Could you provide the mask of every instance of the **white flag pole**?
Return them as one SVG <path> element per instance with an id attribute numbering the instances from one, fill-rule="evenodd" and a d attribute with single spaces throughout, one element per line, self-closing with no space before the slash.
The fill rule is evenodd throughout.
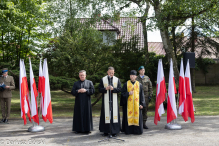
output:
<path id="1" fill-rule="evenodd" d="M 42 126 L 40 126 L 40 111 L 38 112 L 39 120 L 39 125 L 35 124 L 35 123 L 32 119 L 31 117 L 31 119 L 33 122 L 33 126 L 29 127 L 28 130 L 30 132 L 40 132 L 45 131 L 45 128 Z M 37 102 L 37 107 L 38 109 L 39 97 L 39 93 L 38 91 Z M 30 58 L 29 59 L 30 61 Z"/>

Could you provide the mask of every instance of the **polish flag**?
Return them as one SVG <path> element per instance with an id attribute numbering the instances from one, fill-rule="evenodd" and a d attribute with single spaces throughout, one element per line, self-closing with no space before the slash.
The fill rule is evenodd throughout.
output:
<path id="1" fill-rule="evenodd" d="M 191 119 L 192 124 L 195 120 L 194 113 L 194 110 L 195 112 L 194 108 L 192 96 L 191 80 L 190 73 L 190 68 L 189 61 L 188 59 L 187 63 L 185 75 L 185 79 L 186 95 L 186 99 L 188 111 L 188 115 Z"/>
<path id="2" fill-rule="evenodd" d="M 51 124 L 53 121 L 52 110 L 51 99 L 50 88 L 49 79 L 48 68 L 47 63 L 47 59 L 44 59 L 43 70 L 42 91 L 42 96 L 43 98 L 42 103 L 43 101 L 42 106 L 43 104 L 42 109 L 42 117 L 45 122 L 47 121 L 47 118 Z"/>
<path id="3" fill-rule="evenodd" d="M 31 115 L 34 122 L 38 123 L 39 126 L 39 120 L 38 111 L 37 98 L 38 94 L 36 86 L 36 82 L 35 81 L 33 72 L 32 67 L 31 60 L 29 57 L 30 71 L 30 80 L 31 96 Z"/>
<path id="4" fill-rule="evenodd" d="M 40 58 L 39 70 L 39 74 L 38 87 L 38 92 L 41 93 L 42 93 L 42 86 L 43 76 L 42 65 L 41 60 Z"/>
<path id="5" fill-rule="evenodd" d="M 158 65 L 157 77 L 156 94 L 156 98 L 155 113 L 154 122 L 157 126 L 157 122 L 161 120 L 160 119 L 161 115 L 165 113 L 164 107 L 163 104 L 164 100 L 165 102 L 166 92 L 166 88 L 164 75 L 162 61 L 160 58 Z"/>
<path id="6" fill-rule="evenodd" d="M 183 59 L 181 59 L 180 73 L 179 82 L 179 90 L 178 88 L 179 96 L 179 114 L 182 115 L 183 118 L 185 122 L 188 121 L 188 112 L 186 98 L 185 84 L 184 71 Z"/>
<path id="7" fill-rule="evenodd" d="M 42 109 L 43 103 L 42 90 L 43 86 L 42 88 L 42 85 L 45 84 L 45 82 L 43 83 L 44 80 L 45 81 L 44 79 L 43 81 L 43 75 L 42 66 L 41 60 L 40 58 L 39 70 L 39 74 L 38 85 L 38 89 L 39 95 L 41 92 L 40 103 L 40 113 L 38 114 L 40 114 Z"/>
<path id="8" fill-rule="evenodd" d="M 26 116 L 26 114 L 25 116 L 26 113 L 29 118 L 29 120 L 32 124 L 31 120 L 30 111 L 29 94 L 28 84 L 26 76 L 26 71 L 24 63 L 24 60 L 20 60 L 20 73 L 19 80 L 20 96 L 20 103 L 21 113 L 21 117 L 22 117 L 24 121 L 24 125 L 28 124 L 27 123 Z"/>
<path id="9" fill-rule="evenodd" d="M 177 113 L 176 104 L 175 97 L 176 91 L 175 82 L 173 70 L 173 66 L 172 59 L 170 61 L 170 68 L 169 77 L 168 92 L 167 108 L 167 123 L 169 123 L 173 120 L 177 118 Z"/>

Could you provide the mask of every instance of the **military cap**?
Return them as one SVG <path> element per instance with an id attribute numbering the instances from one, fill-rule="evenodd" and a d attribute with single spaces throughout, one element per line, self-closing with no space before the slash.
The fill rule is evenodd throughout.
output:
<path id="1" fill-rule="evenodd" d="M 8 72 L 8 68 L 3 68 L 2 70 L 2 74 L 5 74 L 3 73 Z"/>
<path id="2" fill-rule="evenodd" d="M 143 67 L 145 66 L 140 66 L 138 69 L 138 71 L 145 68 Z"/>

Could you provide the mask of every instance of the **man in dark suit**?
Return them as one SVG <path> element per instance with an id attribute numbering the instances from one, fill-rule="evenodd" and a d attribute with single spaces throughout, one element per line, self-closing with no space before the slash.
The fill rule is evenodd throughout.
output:
<path id="1" fill-rule="evenodd" d="M 10 115 L 11 104 L 12 90 L 15 89 L 15 85 L 13 77 L 8 75 L 8 70 L 7 68 L 3 68 L 2 71 L 2 76 L 0 78 L 0 95 L 1 105 L 2 117 L 2 121 L 1 119 L 0 123 L 8 123 L 8 119 Z M 7 112 L 6 110 L 7 108 Z"/>

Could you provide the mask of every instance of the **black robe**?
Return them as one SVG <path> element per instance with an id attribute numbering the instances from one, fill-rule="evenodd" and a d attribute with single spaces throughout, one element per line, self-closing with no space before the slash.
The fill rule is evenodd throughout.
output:
<path id="1" fill-rule="evenodd" d="M 72 131 L 81 132 L 88 132 L 93 130 L 92 112 L 91 105 L 91 95 L 95 93 L 94 87 L 92 81 L 87 80 L 83 81 L 78 80 L 80 81 L 75 82 L 72 89 L 71 93 L 75 96 L 75 102 L 74 109 L 73 124 Z M 83 88 L 87 90 L 85 93 L 78 93 L 79 88 L 80 89 Z"/>
<path id="2" fill-rule="evenodd" d="M 105 118 L 104 101 L 104 93 L 107 93 L 107 91 L 104 87 L 102 78 L 99 85 L 99 92 L 103 93 L 102 94 L 102 102 L 101 113 L 100 117 L 99 128 L 100 132 L 109 133 L 110 133 L 110 124 L 106 124 L 105 122 Z M 120 118 L 119 105 L 118 107 L 118 123 L 113 123 L 113 118 L 111 118 L 111 130 L 112 134 L 116 134 L 120 132 L 121 128 Z M 118 81 L 117 88 L 112 87 L 114 88 L 114 91 L 113 89 L 111 94 L 109 91 L 110 96 L 114 97 L 111 95 L 113 95 L 112 93 L 117 93 L 121 92 L 121 88 L 122 89 L 120 80 L 118 78 Z M 113 78 L 111 78 L 110 82 L 108 77 L 108 81 L 111 86 L 113 86 Z M 113 109 L 111 112 L 111 117 L 113 117 Z M 118 99 L 118 93 L 117 95 L 117 101 Z M 119 104 L 119 101 L 118 102 Z"/>
<path id="3" fill-rule="evenodd" d="M 142 111 L 143 110 L 139 109 L 139 126 L 133 126 L 135 125 L 129 126 L 128 127 L 127 112 L 127 101 L 129 96 L 129 92 L 127 90 L 127 82 L 123 85 L 122 92 L 120 102 L 120 106 L 123 106 L 123 116 L 122 125 L 122 129 L 121 131 L 126 133 L 124 134 L 142 134 L 143 132 L 143 120 Z M 139 98 L 140 99 L 139 102 L 141 103 L 138 103 L 144 107 L 146 106 L 145 103 L 144 94 L 142 88 L 142 86 L 139 82 L 140 87 Z M 131 83 L 133 84 L 136 82 L 132 83 L 134 82 Z"/>

